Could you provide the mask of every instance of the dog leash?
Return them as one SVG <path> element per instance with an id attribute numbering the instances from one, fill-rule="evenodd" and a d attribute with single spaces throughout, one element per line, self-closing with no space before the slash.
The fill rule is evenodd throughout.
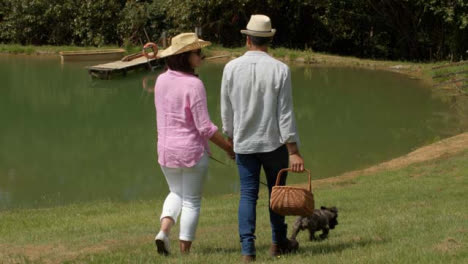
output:
<path id="1" fill-rule="evenodd" d="M 227 164 L 215 158 L 211 155 L 208 157 L 215 161 L 223 165 L 227 166 Z M 261 181 L 260 182 L 260 183 L 267 187 L 269 186 L 265 183 Z"/>
<path id="2" fill-rule="evenodd" d="M 227 164 L 217 159 L 210 155 L 209 157 L 213 160 L 214 160 L 219 163 L 223 165 L 227 166 Z"/>

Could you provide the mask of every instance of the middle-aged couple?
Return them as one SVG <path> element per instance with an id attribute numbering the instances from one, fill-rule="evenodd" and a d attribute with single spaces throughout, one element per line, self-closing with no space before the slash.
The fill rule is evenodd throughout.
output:
<path id="1" fill-rule="evenodd" d="M 157 143 L 158 161 L 165 176 L 170 192 L 165 200 L 160 218 L 161 228 L 155 239 L 156 246 L 159 253 L 166 255 L 170 252 L 169 233 L 180 216 L 180 225 L 179 244 L 181 253 L 189 253 L 194 237 L 200 213 L 202 190 L 207 173 L 210 153 L 208 143 L 208 139 L 227 152 L 230 157 L 236 160 L 240 179 L 240 199 L 238 213 L 238 224 L 242 257 L 245 262 L 255 261 L 256 252 L 255 246 L 256 206 L 259 190 L 260 172 L 262 165 L 266 175 L 269 194 L 274 186 L 278 172 L 289 165 L 296 173 L 304 170 L 304 162 L 297 148 L 298 137 L 293 110 L 291 76 L 288 66 L 267 54 L 269 43 L 276 30 L 272 29 L 270 18 L 263 15 L 252 15 L 246 30 L 241 31 L 246 37 L 247 52 L 242 56 L 229 62 L 224 69 L 221 87 L 221 109 L 223 132 L 228 137 L 227 141 L 211 121 L 208 113 L 206 93 L 203 83 L 195 73 L 195 68 L 200 66 L 202 61 L 201 49 L 212 43 L 199 39 L 195 33 L 183 33 L 172 38 L 171 46 L 157 54 L 166 60 L 166 71 L 158 76 L 155 87 L 155 100 L 158 138 Z M 287 239 L 287 227 L 284 216 L 276 214 L 270 207 L 269 211 L 272 234 L 272 243 L 269 255 L 276 256 L 293 252 L 298 249 L 298 242 Z"/>

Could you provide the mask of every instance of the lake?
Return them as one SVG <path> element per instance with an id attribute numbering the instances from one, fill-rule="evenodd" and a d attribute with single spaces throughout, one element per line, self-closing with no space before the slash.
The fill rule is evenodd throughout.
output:
<path id="1" fill-rule="evenodd" d="M 111 80 L 92 79 L 83 67 L 93 63 L 71 63 L 62 65 L 58 57 L 1 55 L 0 63 L 0 210 L 25 207 L 46 207 L 93 200 L 109 200 L 124 201 L 161 198 L 167 196 L 168 188 L 157 162 L 155 113 L 152 89 L 157 72 L 137 72 Z M 292 66 L 293 97 L 301 143 L 300 150 L 315 179 L 335 176 L 347 171 L 359 169 L 405 154 L 418 147 L 455 134 L 457 122 L 448 103 L 433 95 L 430 88 L 421 82 L 395 73 L 351 68 Z M 239 187 L 236 165 L 212 145 L 213 155 L 228 166 L 211 161 L 204 196 L 209 197 L 238 191 Z M 220 125 L 220 84 L 224 63 L 205 64 L 198 72 L 206 87 L 210 114 L 215 124 Z M 306 181 L 305 175 L 291 174 L 289 182 L 294 183 Z"/>

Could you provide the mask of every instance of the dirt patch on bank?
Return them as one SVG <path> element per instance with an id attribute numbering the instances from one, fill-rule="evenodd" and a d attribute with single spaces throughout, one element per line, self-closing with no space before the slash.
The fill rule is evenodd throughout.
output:
<path id="1" fill-rule="evenodd" d="M 434 244 L 434 249 L 442 253 L 448 254 L 451 255 L 455 254 L 456 252 L 457 251 L 462 248 L 463 244 L 455 239 L 450 237 L 448 238 L 447 238 L 443 241 L 435 245 Z"/>
<path id="2" fill-rule="evenodd" d="M 311 183 L 314 187 L 333 184 L 334 185 L 341 185 L 347 183 L 352 183 L 357 176 L 370 174 L 382 171 L 394 170 L 406 167 L 413 164 L 437 159 L 452 156 L 463 151 L 468 150 L 468 132 L 465 132 L 456 136 L 445 139 L 427 146 L 422 147 L 408 154 L 380 164 L 361 170 L 345 173 L 339 176 L 323 179 L 315 180 Z"/>

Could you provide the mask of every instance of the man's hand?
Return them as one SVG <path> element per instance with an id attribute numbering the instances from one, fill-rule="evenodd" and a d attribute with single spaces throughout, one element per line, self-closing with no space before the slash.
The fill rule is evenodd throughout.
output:
<path id="1" fill-rule="evenodd" d="M 229 158 L 233 160 L 237 159 L 236 158 L 236 153 L 234 151 L 234 140 L 233 142 L 232 138 L 229 137 L 225 140 L 227 141 L 229 146 L 229 150 L 227 151 L 226 152 Z"/>
<path id="2" fill-rule="evenodd" d="M 304 161 L 298 150 L 297 145 L 296 143 L 286 143 L 286 146 L 288 150 L 289 156 L 289 160 L 290 168 L 291 168 L 293 172 L 303 172 L 304 170 Z"/>
<path id="3" fill-rule="evenodd" d="M 289 156 L 289 158 L 290 166 L 293 172 L 303 172 L 304 170 L 304 161 L 300 154 L 298 153 L 297 153 Z"/>
<path id="4" fill-rule="evenodd" d="M 230 146 L 228 150 L 226 150 L 227 154 L 228 155 L 230 159 L 235 160 L 235 152 L 233 151 L 233 147 L 232 143 L 228 141 L 228 143 Z"/>

